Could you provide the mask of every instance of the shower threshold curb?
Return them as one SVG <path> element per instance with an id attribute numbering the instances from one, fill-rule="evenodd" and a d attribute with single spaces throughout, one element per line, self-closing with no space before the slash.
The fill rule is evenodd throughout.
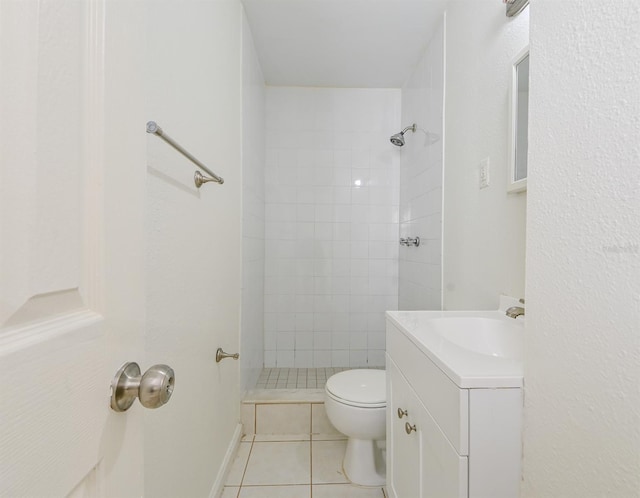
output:
<path id="1" fill-rule="evenodd" d="M 273 403 L 320 403 L 324 402 L 324 389 L 253 389 L 246 392 L 241 403 L 258 403 L 262 404 Z"/>

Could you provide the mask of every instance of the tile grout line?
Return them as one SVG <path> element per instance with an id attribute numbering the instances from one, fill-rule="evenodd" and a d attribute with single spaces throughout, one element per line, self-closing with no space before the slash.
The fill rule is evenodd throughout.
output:
<path id="1" fill-rule="evenodd" d="M 310 447 L 309 445 L 310 451 L 310 498 L 313 498 L 313 444 L 312 439 L 310 434 Z"/>
<path id="2" fill-rule="evenodd" d="M 243 488 L 250 488 L 277 487 L 301 487 L 305 485 L 305 484 L 298 483 L 294 483 L 284 484 L 280 483 L 282 484 L 251 484 L 243 486 Z"/>
<path id="3" fill-rule="evenodd" d="M 238 489 L 238 493 L 235 498 L 239 498 L 242 488 L 244 480 L 248 467 L 248 466 L 253 448 L 255 437 L 255 433 L 252 438 L 251 445 L 249 452 L 249 453 L 242 476 L 239 488 Z"/>
<path id="4" fill-rule="evenodd" d="M 313 408 L 312 404 L 309 404 L 310 414 L 309 437 L 310 447 L 309 445 L 310 457 L 310 498 L 313 498 L 313 440 L 312 436 L 313 422 Z"/>

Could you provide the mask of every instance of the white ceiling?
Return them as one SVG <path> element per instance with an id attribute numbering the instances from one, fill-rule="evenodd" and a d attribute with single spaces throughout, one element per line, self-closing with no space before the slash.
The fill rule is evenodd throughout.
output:
<path id="1" fill-rule="evenodd" d="M 427 45 L 434 27 L 439 20 L 447 0 L 243 0 L 247 16 L 267 84 L 277 86 L 297 86 L 398 88 L 404 84 Z"/>

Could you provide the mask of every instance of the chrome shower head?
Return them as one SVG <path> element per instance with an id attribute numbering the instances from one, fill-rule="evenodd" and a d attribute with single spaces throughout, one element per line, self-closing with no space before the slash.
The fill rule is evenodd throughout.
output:
<path id="1" fill-rule="evenodd" d="M 390 138 L 391 143 L 399 147 L 404 146 L 405 142 L 404 135 L 408 130 L 415 132 L 417 128 L 417 126 L 415 123 L 405 128 L 399 133 L 392 135 Z"/>
<path id="2" fill-rule="evenodd" d="M 403 133 L 398 133 L 390 137 L 390 139 L 391 143 L 397 146 L 402 146 L 406 143 L 405 142 Z"/>

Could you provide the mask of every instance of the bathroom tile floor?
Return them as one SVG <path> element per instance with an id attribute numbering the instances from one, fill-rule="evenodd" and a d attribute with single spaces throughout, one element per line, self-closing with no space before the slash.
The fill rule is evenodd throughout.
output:
<path id="1" fill-rule="evenodd" d="M 309 389 L 324 388 L 327 379 L 336 373 L 351 369 L 348 367 L 329 367 L 325 368 L 264 368 L 259 377 L 255 389 Z M 385 368 L 383 367 L 368 367 L 371 368 Z"/>
<path id="2" fill-rule="evenodd" d="M 291 435 L 253 435 L 244 437 L 230 471 L 221 498 L 387 498 L 383 487 L 365 488 L 350 484 L 342 471 L 342 459 L 346 446 L 346 439 L 341 435 Z"/>

